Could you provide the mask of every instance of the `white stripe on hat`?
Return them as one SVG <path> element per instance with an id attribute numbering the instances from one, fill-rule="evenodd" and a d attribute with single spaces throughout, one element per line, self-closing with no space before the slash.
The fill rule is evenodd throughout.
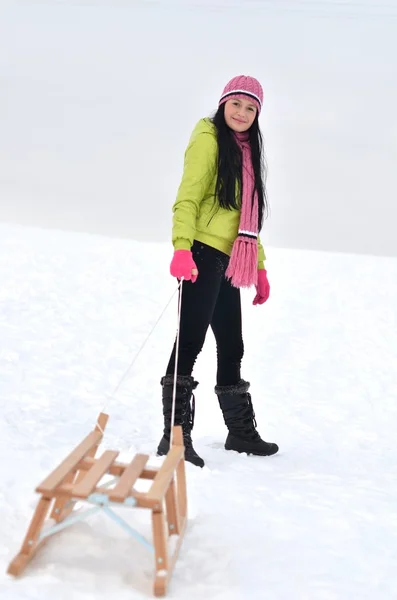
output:
<path id="1" fill-rule="evenodd" d="M 226 97 L 230 95 L 237 94 L 243 94 L 249 96 L 250 96 L 256 99 L 262 108 L 262 104 L 260 98 L 255 94 L 246 90 L 238 89 L 235 90 L 231 90 L 221 96 L 220 101 L 220 102 Z"/>

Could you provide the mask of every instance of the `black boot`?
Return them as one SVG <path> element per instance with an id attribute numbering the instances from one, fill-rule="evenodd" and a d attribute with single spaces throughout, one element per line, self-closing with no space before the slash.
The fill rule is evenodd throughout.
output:
<path id="1" fill-rule="evenodd" d="M 225 423 L 229 431 L 225 444 L 226 450 L 233 450 L 238 452 L 263 456 L 269 456 L 277 453 L 278 449 L 277 444 L 263 441 L 256 429 L 257 425 L 250 395 L 248 391 L 250 384 L 244 380 L 240 380 L 238 384 L 234 386 L 216 386 L 215 389 L 223 415 Z"/>
<path id="2" fill-rule="evenodd" d="M 193 391 L 199 384 L 190 376 L 177 376 L 176 384 L 175 415 L 174 424 L 182 426 L 184 446 L 185 446 L 185 460 L 190 462 L 196 466 L 203 467 L 205 462 L 195 451 L 192 444 L 191 433 L 194 423 L 195 401 Z M 174 378 L 174 375 L 167 375 L 161 379 L 164 423 L 164 432 L 156 453 L 160 456 L 166 455 L 169 450 L 171 421 L 172 415 L 172 405 Z M 189 401 L 192 399 L 192 407 Z"/>

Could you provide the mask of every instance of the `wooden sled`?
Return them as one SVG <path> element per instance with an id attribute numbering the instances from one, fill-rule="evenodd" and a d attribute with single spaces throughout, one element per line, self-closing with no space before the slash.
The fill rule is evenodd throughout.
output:
<path id="1" fill-rule="evenodd" d="M 99 457 L 95 457 L 108 420 L 108 415 L 100 413 L 96 427 L 36 489 L 41 496 L 20 550 L 10 564 L 7 573 L 18 577 L 48 537 L 97 511 L 101 510 L 153 551 L 155 559 L 154 596 L 165 596 L 184 535 L 187 516 L 187 501 L 183 438 L 181 426 L 174 426 L 172 447 L 159 468 L 147 468 L 148 455 L 138 454 L 127 464 L 116 461 L 119 451 L 107 450 Z M 111 509 L 120 506 L 150 509 L 152 513 L 153 546 Z M 136 491 L 133 486 L 139 478 L 153 480 L 147 493 Z M 73 511 L 76 502 L 82 502 L 93 506 L 85 511 Z M 103 485 L 98 485 L 106 474 L 114 476 L 113 480 Z M 48 513 L 51 518 L 46 520 Z"/>

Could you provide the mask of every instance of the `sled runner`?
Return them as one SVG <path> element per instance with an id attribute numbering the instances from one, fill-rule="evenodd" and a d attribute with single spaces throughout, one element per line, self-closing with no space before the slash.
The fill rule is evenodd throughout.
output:
<path id="1" fill-rule="evenodd" d="M 118 451 L 106 450 L 98 458 L 97 453 L 109 416 L 102 412 L 95 427 L 71 453 L 52 472 L 36 489 L 41 496 L 20 550 L 8 567 L 8 573 L 18 577 L 48 537 L 98 511 L 102 511 L 153 552 L 155 559 L 154 584 L 154 596 L 164 596 L 166 592 L 184 535 L 187 516 L 187 498 L 183 440 L 181 426 L 173 426 L 173 443 L 160 468 L 148 467 L 149 455 L 138 454 L 128 463 L 117 462 Z M 112 510 L 121 506 L 148 509 L 152 512 L 152 523 L 153 545 Z M 140 492 L 133 488 L 139 479 L 153 480 L 147 492 Z M 91 505 L 84 511 L 74 511 L 76 502 Z M 100 484 L 105 475 L 112 475 L 115 479 Z"/>

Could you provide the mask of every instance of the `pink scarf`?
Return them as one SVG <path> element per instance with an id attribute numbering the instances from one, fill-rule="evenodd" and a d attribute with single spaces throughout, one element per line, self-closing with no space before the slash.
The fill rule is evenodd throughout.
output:
<path id="1" fill-rule="evenodd" d="M 235 133 L 236 140 L 242 151 L 242 202 L 238 234 L 233 246 L 229 264 L 225 274 L 230 279 L 233 287 L 249 287 L 257 283 L 258 256 L 258 199 L 256 191 L 252 204 L 252 195 L 254 187 L 254 174 L 251 157 L 251 151 L 248 132 L 242 133 Z"/>

